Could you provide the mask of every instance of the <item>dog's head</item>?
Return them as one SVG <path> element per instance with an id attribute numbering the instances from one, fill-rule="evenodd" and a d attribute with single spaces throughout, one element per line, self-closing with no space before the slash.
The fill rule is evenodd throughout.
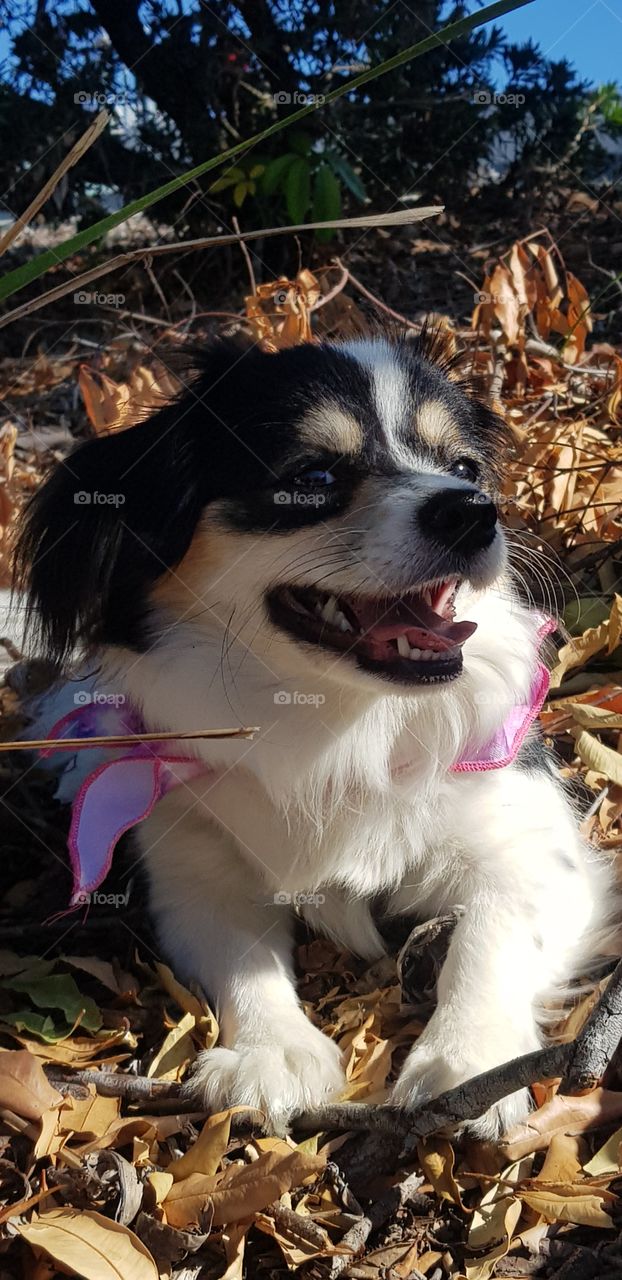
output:
<path id="1" fill-rule="evenodd" d="M 153 618 L 165 612 L 175 626 L 186 616 L 210 630 L 228 631 L 250 649 L 278 652 L 327 672 L 338 660 L 341 679 L 393 683 L 394 691 L 454 679 L 463 667 L 462 647 L 476 627 L 461 614 L 461 585 L 483 588 L 504 568 L 505 544 L 493 499 L 507 443 L 503 424 L 444 358 L 437 338 L 425 337 L 412 342 L 371 339 L 335 345 L 305 345 L 270 355 L 249 344 L 223 339 L 207 350 L 181 398 L 130 430 L 88 441 L 57 468 L 27 510 L 17 558 L 18 574 L 28 581 L 33 608 L 49 648 L 60 659 L 78 642 L 144 647 L 153 640 Z"/>

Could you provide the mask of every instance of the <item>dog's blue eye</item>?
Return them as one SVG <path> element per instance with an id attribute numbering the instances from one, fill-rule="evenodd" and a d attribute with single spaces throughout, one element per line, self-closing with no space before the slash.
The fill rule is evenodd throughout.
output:
<path id="1" fill-rule="evenodd" d="M 300 473 L 296 477 L 296 483 L 300 485 L 308 486 L 327 487 L 335 483 L 337 478 L 328 470 L 316 469 L 309 469 Z"/>
<path id="2" fill-rule="evenodd" d="M 467 457 L 458 459 L 449 469 L 450 473 L 460 479 L 473 483 L 478 479 L 480 472 L 478 464 L 472 459 Z"/>

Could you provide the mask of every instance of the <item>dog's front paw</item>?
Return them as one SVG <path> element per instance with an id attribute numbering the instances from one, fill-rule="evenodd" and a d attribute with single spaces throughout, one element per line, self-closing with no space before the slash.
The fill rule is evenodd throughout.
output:
<path id="1" fill-rule="evenodd" d="M 422 1042 L 410 1052 L 389 1099 L 391 1104 L 411 1109 L 431 1102 L 441 1094 L 446 1092 L 491 1068 L 480 1060 L 470 1060 L 457 1053 L 451 1055 Z M 458 1126 L 460 1132 L 466 1131 L 472 1136 L 480 1140 L 494 1141 L 516 1124 L 523 1121 L 533 1106 L 530 1093 L 527 1089 L 522 1089 L 503 1098 L 479 1117 Z"/>
<path id="2" fill-rule="evenodd" d="M 212 1112 L 240 1105 L 261 1111 L 266 1116 L 266 1125 L 278 1135 L 286 1132 L 290 1118 L 299 1112 L 322 1105 L 342 1092 L 345 1082 L 340 1053 L 336 1044 L 314 1028 L 309 1028 L 315 1033 L 313 1037 L 307 1035 L 302 1042 L 285 1045 L 277 1043 L 239 1044 L 232 1048 L 217 1047 L 199 1055 L 192 1075 L 183 1088 L 185 1095 L 195 1100 L 205 1109 Z"/>

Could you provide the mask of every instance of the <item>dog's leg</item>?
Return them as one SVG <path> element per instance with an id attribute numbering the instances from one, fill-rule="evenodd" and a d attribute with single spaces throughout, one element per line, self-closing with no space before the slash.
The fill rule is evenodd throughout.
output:
<path id="1" fill-rule="evenodd" d="M 446 834 L 446 843 L 429 858 L 422 879 L 429 887 L 425 899 L 414 903 L 430 914 L 459 903 L 466 908 L 454 931 L 438 985 L 438 1008 L 408 1057 L 392 1094 L 393 1103 L 414 1106 L 469 1078 L 539 1046 L 535 998 L 558 983 L 568 982 L 580 953 L 581 937 L 598 911 L 599 879 L 587 863 L 573 817 L 556 782 L 547 771 L 525 773 L 515 767 L 481 777 L 465 777 L 449 783 L 444 811 L 454 825 Z M 472 1128 L 482 1136 L 491 1136 L 521 1118 L 530 1107 L 527 1090 L 509 1096 Z M 395 906 L 404 912 L 409 902 L 405 885 Z"/>
<path id="2" fill-rule="evenodd" d="M 140 837 L 150 877 L 152 907 L 163 946 L 179 975 L 198 980 L 215 1006 L 221 1031 L 219 1046 L 201 1055 L 187 1088 L 210 1111 L 241 1103 L 263 1111 L 274 1130 L 283 1131 L 291 1114 L 320 1104 L 339 1093 L 344 1084 L 338 1047 L 306 1018 L 297 998 L 292 967 L 292 911 L 262 887 L 260 878 L 230 840 L 206 820 L 190 813 L 167 834 L 175 820 L 168 797 L 143 826 Z"/>

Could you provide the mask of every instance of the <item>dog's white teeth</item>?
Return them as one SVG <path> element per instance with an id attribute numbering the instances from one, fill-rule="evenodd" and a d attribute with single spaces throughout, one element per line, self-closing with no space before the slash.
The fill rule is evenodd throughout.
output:
<path id="1" fill-rule="evenodd" d="M 411 650 L 405 635 L 400 635 L 397 639 L 397 647 L 400 655 L 405 658 L 409 658 L 411 655 Z"/>
<path id="2" fill-rule="evenodd" d="M 334 623 L 337 613 L 339 612 L 336 598 L 332 595 L 324 604 L 322 608 L 322 616 L 324 620 L 332 624 Z"/>
<path id="3" fill-rule="evenodd" d="M 322 605 L 316 603 L 316 612 L 321 619 L 330 625 L 339 629 L 343 632 L 352 631 L 352 627 L 348 620 L 339 608 L 336 597 L 332 596 Z"/>
<path id="4" fill-rule="evenodd" d="M 410 657 L 414 659 L 420 659 L 422 656 L 422 651 L 417 648 L 410 648 Z"/>

